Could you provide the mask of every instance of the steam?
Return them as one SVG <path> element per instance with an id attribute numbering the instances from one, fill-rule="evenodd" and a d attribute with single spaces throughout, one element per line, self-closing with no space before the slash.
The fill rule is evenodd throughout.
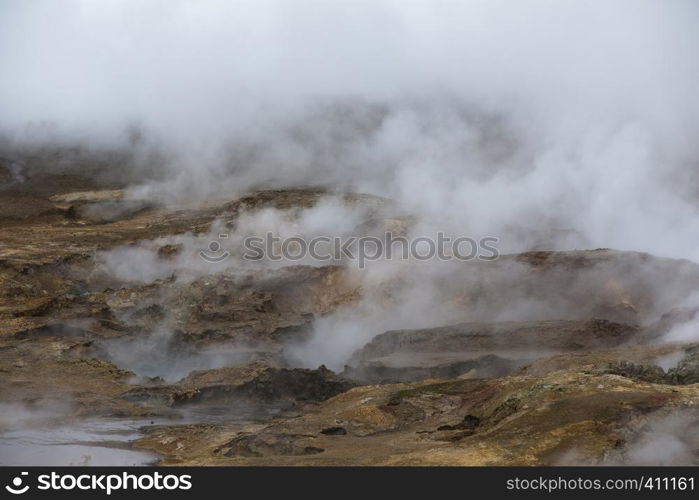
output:
<path id="1" fill-rule="evenodd" d="M 0 19 L 0 59 L 5 77 L 0 85 L 1 128 L 11 153 L 36 144 L 88 144 L 93 148 L 128 148 L 132 169 L 161 169 L 161 178 L 136 188 L 142 195 L 170 199 L 240 193 L 254 186 L 326 184 L 385 195 L 406 204 L 416 214 L 440 218 L 445 224 L 500 236 L 510 252 L 545 241 L 549 248 L 609 247 L 649 251 L 658 255 L 697 258 L 694 244 L 699 227 L 694 179 L 698 158 L 693 133 L 699 124 L 699 105 L 694 96 L 699 67 L 694 51 L 699 37 L 695 29 L 699 8 L 692 0 L 662 4 L 651 1 L 556 3 L 534 0 L 522 3 L 479 1 L 436 7 L 430 2 L 286 2 L 161 1 L 73 2 L 4 2 Z M 158 152 L 160 160 L 147 162 L 149 150 Z"/>
<path id="2" fill-rule="evenodd" d="M 15 402 L 6 401 L 0 402 L 0 431 L 16 430 L 41 425 L 49 425 L 70 414 L 73 409 L 72 402 L 43 399 L 31 403 Z"/>
<path id="3" fill-rule="evenodd" d="M 28 182 L 46 172 L 95 176 L 109 189 L 126 188 L 125 198 L 88 205 L 82 215 L 106 222 L 155 203 L 227 202 L 255 188 L 321 186 L 388 197 L 396 204 L 378 217 L 411 216 L 411 236 L 445 233 L 470 237 L 497 236 L 502 255 L 535 249 L 568 250 L 607 247 L 699 261 L 699 192 L 697 188 L 699 110 L 696 89 L 699 78 L 699 2 L 634 0 L 572 2 L 481 0 L 450 2 L 383 0 L 254 0 L 197 2 L 193 0 L 63 0 L 4 0 L 0 5 L 0 176 L 6 186 Z M 650 265 L 617 288 L 606 288 L 614 263 L 572 277 L 555 275 L 511 287 L 532 277 L 526 266 L 511 259 L 492 267 L 486 281 L 479 267 L 470 274 L 450 263 L 378 262 L 365 272 L 347 267 L 361 283 L 362 300 L 317 319 L 309 341 L 285 347 L 292 362 L 306 366 L 327 365 L 338 370 L 357 349 L 383 330 L 440 326 L 461 321 L 492 321 L 591 317 L 597 293 L 621 304 L 628 290 L 643 289 L 654 295 L 639 321 L 646 324 L 678 304 L 699 308 L 691 285 Z M 247 263 L 241 257 L 244 238 L 272 232 L 281 236 L 330 236 L 357 233 L 377 214 L 330 196 L 308 209 L 243 211 L 232 226 L 224 215 L 204 234 L 179 234 L 100 252 L 90 284 L 97 289 L 167 280 L 182 286 L 203 276 L 285 266 L 291 261 Z M 111 343 L 108 354 L 120 366 L 174 380 L 193 370 L 238 362 L 240 351 L 172 354 L 173 320 L 167 316 L 151 335 Z M 641 442 L 628 453 L 633 463 L 645 463 L 649 450 L 666 449 L 665 463 L 688 462 L 674 421 L 661 424 L 656 438 Z M 232 257 L 219 264 L 204 261 L 199 253 L 224 233 Z M 665 341 L 696 342 L 699 323 L 690 320 L 665 334 Z M 503 293 L 464 300 L 487 282 Z M 165 259 L 162 247 L 177 249 Z M 308 259 L 294 264 L 321 265 Z"/>
<path id="4" fill-rule="evenodd" d="M 254 260 L 245 256 L 246 252 L 252 254 L 245 244 L 246 239 L 253 237 L 264 238 L 268 233 L 281 240 L 298 237 L 308 241 L 318 237 L 357 236 L 360 225 L 369 223 L 372 210 L 364 205 L 350 206 L 335 196 L 326 196 L 311 208 L 300 210 L 296 209 L 280 210 L 272 208 L 240 213 L 232 227 L 221 217 L 214 222 L 205 234 L 188 233 L 141 241 L 135 244 L 122 246 L 100 253 L 98 257 L 98 268 L 92 278 L 94 282 L 115 279 L 121 281 L 147 283 L 172 277 L 182 283 L 231 268 L 252 270 L 302 264 L 316 266 L 334 264 L 340 262 L 313 259 L 307 252 L 303 258 L 287 258 L 279 253 L 279 260 L 266 258 Z M 173 255 L 164 258 L 160 250 L 172 247 Z M 322 254 L 328 254 L 329 249 L 317 245 Z M 274 248 L 278 253 L 281 241 L 277 241 Z M 209 248 L 214 241 L 217 245 L 214 251 Z"/>
<path id="5" fill-rule="evenodd" d="M 699 269 L 691 263 L 648 258 L 644 255 L 602 251 L 590 254 L 591 264 L 582 268 L 563 263 L 549 271 L 533 272 L 529 264 L 507 255 L 494 262 L 473 261 L 403 260 L 398 250 L 392 259 L 384 256 L 360 269 L 355 262 L 345 260 L 327 261 L 315 260 L 307 253 L 303 259 L 251 260 L 244 258 L 246 238 L 272 234 L 279 238 L 301 237 L 307 242 L 319 236 L 354 236 L 381 231 L 401 213 L 401 207 L 393 204 L 371 208 L 367 199 L 351 205 L 338 196 L 327 195 L 310 208 L 273 209 L 243 211 L 229 224 L 224 213 L 206 233 L 174 235 L 114 248 L 99 254 L 90 285 L 94 288 L 132 286 L 165 279 L 169 295 L 195 280 L 214 274 L 237 276 L 298 264 L 313 266 L 342 265 L 361 291 L 359 299 L 327 315 L 315 317 L 311 339 L 287 344 L 285 352 L 288 363 L 313 368 L 322 364 L 341 371 L 354 352 L 380 333 L 396 329 L 430 328 L 464 322 L 531 321 L 545 319 L 577 319 L 604 318 L 620 322 L 650 326 L 662 315 L 677 305 L 691 306 L 699 277 Z M 171 346 L 175 326 L 170 317 L 153 334 L 136 339 L 110 342 L 109 357 L 120 366 L 144 375 L 179 379 L 192 369 L 214 368 L 244 361 L 248 353 L 240 346 L 228 346 L 230 351 L 221 355 L 221 345 L 212 352 L 182 352 L 183 346 Z M 695 338 L 694 322 L 675 324 L 664 334 L 662 341 L 689 342 Z M 409 239 L 427 235 L 436 224 L 422 217 L 401 228 Z M 203 253 L 215 257 L 224 252 L 231 255 L 218 262 L 202 258 Z M 221 249 L 210 253 L 207 247 L 213 240 L 221 243 Z M 163 255 L 161 249 L 170 247 L 175 251 L 170 255 Z M 168 304 L 168 297 L 160 297 L 155 303 Z"/>
<path id="6" fill-rule="evenodd" d="M 681 321 L 677 321 L 663 336 L 663 340 L 667 342 L 689 343 L 699 341 L 699 317 L 697 317 L 697 311 L 699 311 L 699 291 L 695 291 L 687 295 L 684 300 L 677 304 L 677 310 L 687 313 Z"/>
<path id="7" fill-rule="evenodd" d="M 673 415 L 653 418 L 649 421 L 640 434 L 625 453 L 625 465 L 660 465 L 665 466 L 696 465 L 699 458 L 697 454 L 697 446 L 699 442 L 699 430 L 696 412 L 684 411 Z"/>

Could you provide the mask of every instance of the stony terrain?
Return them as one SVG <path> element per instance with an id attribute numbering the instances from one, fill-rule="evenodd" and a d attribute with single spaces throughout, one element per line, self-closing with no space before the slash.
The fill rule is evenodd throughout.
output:
<path id="1" fill-rule="evenodd" d="M 55 174 L 51 179 L 28 170 L 20 179 L 6 160 L 0 171 L 0 339 L 0 431 L 100 418 L 143 419 L 142 437 L 128 446 L 157 452 L 161 464 L 328 465 L 501 465 L 657 463 L 643 451 L 650 443 L 682 437 L 682 452 L 654 460 L 699 465 L 699 351 L 693 342 L 668 340 L 667 334 L 679 325 L 690 326 L 696 311 L 680 307 L 687 296 L 699 288 L 699 264 L 607 249 L 562 252 L 538 251 L 503 256 L 495 262 L 450 262 L 431 298 L 445 309 L 430 324 L 367 333 L 367 341 L 348 357 L 343 370 L 304 366 L 294 348 L 312 338 L 317 320 L 350 313 L 367 301 L 389 311 L 423 278 L 410 264 L 383 279 L 366 279 L 366 273 L 343 263 L 288 263 L 254 267 L 235 258 L 220 266 L 203 262 L 196 253 L 221 231 L 235 231 L 242 217 L 265 210 L 281 212 L 290 221 L 329 196 L 348 206 L 362 209 L 359 229 L 369 234 L 391 226 L 405 229 L 412 219 L 380 197 L 310 188 L 262 190 L 205 202 L 157 203 L 135 199 L 118 182 L 103 179 L 98 185 L 75 174 Z M 527 313 L 513 319 L 507 310 L 527 300 Z"/>

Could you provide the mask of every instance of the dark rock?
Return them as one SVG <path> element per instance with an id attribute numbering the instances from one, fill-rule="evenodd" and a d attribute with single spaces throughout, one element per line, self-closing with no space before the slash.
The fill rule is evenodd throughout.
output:
<path id="1" fill-rule="evenodd" d="M 182 244 L 170 244 L 159 247 L 157 252 L 159 257 L 165 259 L 172 259 L 177 255 L 181 253 L 183 247 Z"/>
<path id="2" fill-rule="evenodd" d="M 438 431 L 465 430 L 472 431 L 480 424 L 480 418 L 476 417 L 472 415 L 466 415 L 462 421 L 454 425 L 443 425 L 437 428 Z"/>
<path id="3" fill-rule="evenodd" d="M 626 362 L 620 362 L 611 365 L 603 372 L 605 373 L 619 375 L 636 380 L 640 380 L 646 382 L 663 384 L 669 382 L 667 375 L 661 367 L 654 365 L 649 365 L 637 364 Z"/>
<path id="4" fill-rule="evenodd" d="M 678 364 L 676 368 L 669 370 L 668 375 L 675 383 L 685 385 L 699 383 L 699 346 L 688 349 L 686 356 Z"/>
<path id="5" fill-rule="evenodd" d="M 322 429 L 320 432 L 325 435 L 332 435 L 336 436 L 341 435 L 346 435 L 347 433 L 346 429 L 342 427 L 334 426 L 335 427 L 330 427 Z"/>
<path id="6" fill-rule="evenodd" d="M 352 388 L 356 385 L 322 366 L 315 370 L 307 369 L 293 369 L 270 367 L 260 363 L 250 365 L 192 372 L 186 377 L 175 384 L 135 388 L 123 394 L 122 398 L 131 401 L 140 401 L 177 406 L 197 404 L 217 405 L 247 401 L 255 401 L 263 403 L 277 403 L 287 407 L 299 401 L 322 401 Z"/>
<path id="7" fill-rule="evenodd" d="M 430 378 L 454 378 L 470 373 L 473 378 L 489 378 L 505 376 L 527 363 L 533 361 L 532 356 L 542 357 L 552 354 L 616 347 L 634 337 L 640 331 L 637 327 L 601 319 L 583 321 L 565 320 L 480 323 L 463 323 L 450 326 L 427 329 L 389 331 L 379 335 L 352 356 L 351 367 L 346 368 L 342 375 L 361 381 L 372 383 L 388 381 L 395 382 L 407 382 Z M 533 346 L 541 346 L 533 354 Z"/>
<path id="8" fill-rule="evenodd" d="M 357 367 L 346 366 L 342 375 L 348 378 L 366 383 L 395 382 L 409 382 L 422 380 L 430 378 L 456 378 L 473 371 L 477 378 L 489 378 L 507 375 L 526 363 L 529 360 L 510 360 L 494 355 L 485 355 L 480 357 L 463 361 L 436 363 L 430 366 L 391 366 L 378 361 L 361 362 Z"/>
<path id="9" fill-rule="evenodd" d="M 626 362 L 622 362 L 611 365 L 603 372 L 620 375 L 625 377 L 652 383 L 678 385 L 685 385 L 699 383 L 699 346 L 687 350 L 684 358 L 680 361 L 676 367 L 665 372 L 661 367 L 654 365 L 635 364 Z"/>
<path id="10" fill-rule="evenodd" d="M 260 434 L 244 434 L 236 437 L 227 443 L 219 447 L 218 451 L 227 457 L 238 456 L 254 457 L 275 456 L 301 456 L 321 453 L 325 450 L 318 447 L 301 444 L 297 441 L 308 437 L 301 435 L 275 434 L 268 433 Z"/>

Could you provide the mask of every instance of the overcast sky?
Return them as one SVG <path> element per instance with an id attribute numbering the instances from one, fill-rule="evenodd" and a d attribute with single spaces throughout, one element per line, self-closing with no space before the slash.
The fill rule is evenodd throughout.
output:
<path id="1" fill-rule="evenodd" d="M 373 98 L 393 98 L 416 93 L 450 92 L 462 98 L 504 108 L 518 106 L 560 125 L 568 114 L 649 120 L 666 126 L 696 124 L 699 101 L 695 96 L 699 64 L 696 49 L 699 44 L 699 3 L 693 0 L 529 1 L 279 0 L 229 1 L 209 0 L 1 0 L 0 5 L 0 124 L 16 128 L 29 121 L 48 120 L 69 126 L 84 125 L 93 130 L 117 126 L 128 120 L 139 120 L 157 129 L 213 127 L 245 120 L 267 106 L 268 112 L 321 96 L 355 95 Z"/>
<path id="2" fill-rule="evenodd" d="M 160 188 L 173 194 L 182 186 L 215 189 L 232 179 L 239 189 L 271 182 L 288 185 L 343 182 L 357 189 L 392 196 L 422 214 L 449 213 L 456 223 L 477 232 L 508 236 L 514 226 L 571 231 L 580 236 L 559 245 L 578 247 L 607 246 L 699 258 L 698 166 L 697 135 L 699 128 L 699 2 L 692 0 L 465 0 L 461 1 L 321 0 L 0 0 L 0 133 L 25 140 L 39 138 L 37 123 L 49 123 L 60 137 L 96 144 L 122 141 L 126 125 L 138 123 L 159 146 L 178 152 L 172 163 L 177 183 Z M 349 111 L 318 118 L 317 108 L 336 101 L 362 103 L 383 109 L 380 122 L 364 116 L 358 103 Z M 486 134 L 482 122 L 462 110 L 476 110 L 500 125 Z"/>

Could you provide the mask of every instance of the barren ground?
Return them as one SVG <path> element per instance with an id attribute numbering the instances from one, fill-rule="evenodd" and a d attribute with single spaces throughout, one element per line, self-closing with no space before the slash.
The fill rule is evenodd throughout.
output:
<path id="1" fill-rule="evenodd" d="M 12 433 L 90 422 L 135 421 L 141 433 L 118 446 L 155 452 L 161 464 L 324 465 L 508 465 L 645 463 L 644 445 L 681 434 L 686 446 L 681 455 L 657 458 L 671 463 L 699 464 L 699 351 L 696 345 L 666 342 L 663 336 L 675 326 L 691 320 L 695 312 L 675 308 L 699 283 L 699 266 L 692 263 L 604 249 L 507 255 L 493 263 L 456 263 L 439 293 L 439 300 L 465 313 L 430 326 L 379 332 L 349 358 L 343 371 L 299 366 L 287 348 L 312 336 L 314 321 L 352 307 L 371 293 L 389 305 L 396 299 L 393 290 L 412 274 L 368 285 L 355 270 L 343 265 L 285 265 L 267 268 L 214 267 L 182 277 L 177 271 L 147 280 L 125 279 L 104 263 L 105 251 L 151 245 L 154 267 L 189 257 L 187 245 L 167 242 L 177 235 L 206 235 L 214 221 L 234 228 L 240 215 L 266 209 L 292 211 L 314 206 L 325 194 L 317 188 L 262 191 L 223 200 L 165 206 L 129 199 L 118 185 L 59 175 L 51 179 L 28 179 L 23 183 L 7 182 L 0 195 L 0 395 L 3 463 L 11 463 Z M 524 295 L 550 305 L 550 314 L 517 322 L 466 314 L 492 304 L 504 307 Z M 367 232 L 385 224 L 410 223 L 410 219 L 385 214 L 390 201 L 364 195 L 342 194 L 345 203 L 368 207 Z M 651 290 L 659 280 L 670 290 L 659 300 Z M 553 281 L 571 284 L 553 292 L 546 286 Z M 84 448 L 116 446 L 108 438 Z"/>

